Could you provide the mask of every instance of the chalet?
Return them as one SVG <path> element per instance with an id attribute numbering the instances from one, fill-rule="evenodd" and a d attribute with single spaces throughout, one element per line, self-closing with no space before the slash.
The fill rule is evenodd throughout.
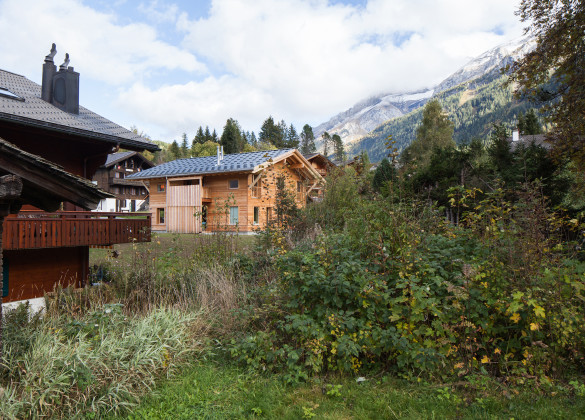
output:
<path id="1" fill-rule="evenodd" d="M 283 187 L 292 195 L 298 206 L 304 206 L 310 193 L 325 182 L 317 170 L 295 149 L 286 149 L 224 155 L 218 148 L 217 156 L 201 157 L 175 160 L 129 176 L 128 179 L 145 180 L 150 181 L 150 206 L 152 217 L 152 230 L 157 231 L 188 233 L 198 233 L 204 230 L 236 230 L 240 232 L 250 232 L 263 227 L 275 217 L 277 186 Z"/>
<path id="2" fill-rule="evenodd" d="M 514 130 L 512 133 L 512 137 L 508 137 L 506 140 L 510 143 L 510 150 L 515 151 L 519 147 L 528 147 L 532 145 L 542 147 L 548 150 L 552 149 L 552 144 L 547 141 L 547 135 L 545 134 L 530 135 L 526 134 L 520 134 L 518 130 Z"/>
<path id="3" fill-rule="evenodd" d="M 134 151 L 126 151 L 108 155 L 105 164 L 98 169 L 93 177 L 99 188 L 112 194 L 115 197 L 103 199 L 98 205 L 96 211 L 109 212 L 134 212 L 145 207 L 148 194 L 148 189 L 146 184 L 142 181 L 125 179 L 130 175 L 137 172 L 154 167 L 154 164 L 139 153 Z"/>
<path id="4" fill-rule="evenodd" d="M 324 155 L 320 153 L 312 153 L 303 155 L 312 166 L 322 177 L 326 177 L 336 165 L 328 158 Z M 323 196 L 323 190 L 322 186 L 318 186 L 313 189 L 309 195 L 309 198 L 315 201 L 322 200 Z"/>
<path id="5" fill-rule="evenodd" d="M 57 51 L 54 43 L 51 52 L 44 59 L 41 86 L 23 76 L 0 69 L 0 137 L 23 152 L 44 160 L 73 175 L 90 180 L 100 166 L 104 165 L 108 155 L 122 148 L 133 151 L 158 150 L 156 145 L 132 132 L 79 105 L 79 75 L 69 64 L 68 54 L 58 70 L 53 60 Z M 33 202 L 23 205 L 19 214 L 6 217 L 2 239 L 4 246 L 3 256 L 7 267 L 5 281 L 9 288 L 3 292 L 6 302 L 39 297 L 59 284 L 80 286 L 84 284 L 88 274 L 90 246 L 107 246 L 117 243 L 149 240 L 148 228 L 150 224 L 149 216 L 138 218 L 128 218 L 116 213 L 94 213 L 84 211 L 87 207 L 70 197 L 60 196 L 64 200 L 56 213 L 43 213 L 44 207 Z M 0 165 L 2 172 L 12 173 L 5 159 Z"/>

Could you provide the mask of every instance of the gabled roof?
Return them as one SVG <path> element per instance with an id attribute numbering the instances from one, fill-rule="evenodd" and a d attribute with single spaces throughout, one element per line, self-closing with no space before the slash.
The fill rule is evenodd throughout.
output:
<path id="1" fill-rule="evenodd" d="M 154 164 L 139 153 L 131 151 L 126 151 L 124 152 L 119 152 L 108 155 L 105 163 L 103 166 L 107 168 L 119 162 L 121 162 L 133 156 L 137 156 L 143 161 L 147 163 L 153 168 Z"/>
<path id="2" fill-rule="evenodd" d="M 56 211 L 62 201 L 68 201 L 87 209 L 95 209 L 101 199 L 111 197 L 112 195 L 100 189 L 90 181 L 67 172 L 62 167 L 31 153 L 22 150 L 13 144 L 0 138 L 0 174 L 13 174 L 21 177 L 23 182 L 22 201 L 47 211 Z"/>
<path id="3" fill-rule="evenodd" d="M 320 153 L 312 153 L 310 154 L 304 154 L 303 156 L 309 161 L 315 160 L 316 161 L 320 161 L 324 164 L 332 166 L 337 166 L 336 164 L 324 155 Z"/>
<path id="4" fill-rule="evenodd" d="M 0 70 L 0 94 L 0 117 L 0 121 L 5 121 L 32 127 L 41 127 L 47 130 L 80 136 L 120 145 L 124 147 L 140 150 L 144 149 L 154 151 L 159 150 L 157 145 L 115 123 L 79 105 L 79 114 L 72 114 L 61 110 L 52 104 L 41 99 L 41 86 L 23 76 L 12 73 L 4 70 Z"/>
<path id="5" fill-rule="evenodd" d="M 215 156 L 180 159 L 165 163 L 129 176 L 126 179 L 146 179 L 185 175 L 216 174 L 236 172 L 253 172 L 258 166 L 266 163 L 270 160 L 275 161 L 282 157 L 295 151 L 295 149 L 281 149 L 274 150 L 232 154 L 226 154 L 218 166 L 218 157 Z"/>

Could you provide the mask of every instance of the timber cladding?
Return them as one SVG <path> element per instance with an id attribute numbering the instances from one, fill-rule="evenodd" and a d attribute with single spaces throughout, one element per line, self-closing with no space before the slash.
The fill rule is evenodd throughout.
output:
<path id="1" fill-rule="evenodd" d="M 294 149 L 263 152 L 251 152 L 247 154 L 229 155 L 225 157 L 225 167 L 214 157 L 183 159 L 166 163 L 147 170 L 130 178 L 148 181 L 150 186 L 150 207 L 153 231 L 187 233 L 198 233 L 202 231 L 231 231 L 248 232 L 263 228 L 276 216 L 277 193 L 282 187 L 298 206 L 303 207 L 306 203 L 308 191 L 325 182 L 318 172 Z M 277 158 L 276 162 L 260 153 L 271 153 Z M 255 164 L 249 164 L 254 159 Z M 191 169 L 193 174 L 189 175 Z"/>
<path id="2" fill-rule="evenodd" d="M 46 292 L 52 292 L 59 284 L 64 287 L 70 286 L 79 287 L 83 286 L 81 280 L 87 278 L 88 270 L 87 264 L 89 253 L 89 247 L 74 247 L 70 248 L 35 249 L 12 251 L 4 250 L 4 262 L 8 261 L 9 271 L 8 279 L 3 280 L 8 282 L 8 295 L 4 298 L 4 302 L 15 301 L 43 296 Z"/>

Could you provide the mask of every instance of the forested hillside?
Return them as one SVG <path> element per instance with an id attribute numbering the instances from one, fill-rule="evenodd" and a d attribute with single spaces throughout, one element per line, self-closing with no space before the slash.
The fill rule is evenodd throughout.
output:
<path id="1" fill-rule="evenodd" d="M 527 101 L 519 101 L 513 98 L 512 87 L 504 85 L 508 76 L 502 75 L 497 69 L 487 74 L 470 82 L 463 83 L 434 97 L 439 100 L 443 109 L 454 124 L 454 140 L 459 144 L 468 142 L 474 138 L 486 139 L 494 123 L 502 123 L 506 126 L 511 127 L 516 124 L 518 114 L 524 113 L 535 106 Z M 376 162 L 387 156 L 386 141 L 391 134 L 396 146 L 400 152 L 414 140 L 417 128 L 420 124 L 422 116 L 422 107 L 411 113 L 387 122 L 374 130 L 352 146 L 347 155 L 354 156 L 366 149 L 372 162 Z"/>

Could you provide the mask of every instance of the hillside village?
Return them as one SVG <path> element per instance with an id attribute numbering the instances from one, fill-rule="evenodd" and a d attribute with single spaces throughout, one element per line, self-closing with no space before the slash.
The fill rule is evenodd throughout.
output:
<path id="1" fill-rule="evenodd" d="M 202 121 L 194 135 L 168 141 L 153 139 L 138 127 L 126 128 L 83 106 L 84 70 L 54 42 L 38 60 L 40 84 L 10 68 L 0 70 L 0 418 L 534 418 L 578 418 L 585 410 L 585 176 L 582 74 L 584 4 L 558 2 L 551 8 L 530 0 L 521 1 L 518 14 L 530 28 L 523 37 L 489 49 L 431 88 L 371 96 L 313 128 L 308 122 L 300 128 L 269 115 L 255 132 L 229 116 L 221 131 Z"/>

